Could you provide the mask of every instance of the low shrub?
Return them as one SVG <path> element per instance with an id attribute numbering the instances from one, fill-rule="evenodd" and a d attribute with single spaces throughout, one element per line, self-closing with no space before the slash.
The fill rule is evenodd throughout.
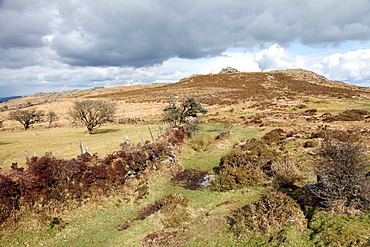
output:
<path id="1" fill-rule="evenodd" d="M 315 138 L 330 139 L 334 139 L 342 142 L 349 141 L 357 141 L 361 140 L 361 136 L 357 134 L 353 134 L 346 131 L 340 130 L 333 130 L 326 128 L 321 128 L 316 132 L 311 134 L 311 138 L 313 139 Z"/>
<path id="2" fill-rule="evenodd" d="M 192 138 L 188 140 L 188 144 L 193 150 L 198 152 L 202 151 L 206 151 L 209 150 L 211 144 L 211 140 L 209 136 L 193 136 Z"/>
<path id="3" fill-rule="evenodd" d="M 286 138 L 285 133 L 282 129 L 278 128 L 279 129 L 275 129 L 265 134 L 262 138 L 264 140 L 270 142 L 278 142 Z"/>
<path id="4" fill-rule="evenodd" d="M 232 151 L 232 152 L 222 157 L 219 166 L 214 168 L 214 172 L 218 175 L 213 185 L 213 188 L 219 191 L 224 191 L 243 188 L 255 185 L 262 180 L 265 176 L 263 172 L 260 164 L 256 161 L 254 156 L 249 154 L 245 152 L 236 151 Z"/>
<path id="5" fill-rule="evenodd" d="M 0 174 L 0 223 L 4 221 L 10 214 L 12 210 L 14 210 L 18 209 L 18 200 L 21 195 L 19 188 L 19 185 L 10 178 L 6 176 Z"/>
<path id="6" fill-rule="evenodd" d="M 190 213 L 188 209 L 187 210 L 189 200 L 188 198 L 180 194 L 173 194 L 171 193 L 167 195 L 162 199 L 161 199 L 156 202 L 160 207 L 160 213 L 164 215 L 165 216 L 162 218 L 162 222 L 166 228 L 174 228 L 178 227 L 182 225 L 190 220 Z"/>
<path id="7" fill-rule="evenodd" d="M 328 139 L 324 141 L 317 151 L 316 172 L 321 175 L 322 179 L 312 189 L 313 193 L 325 202 L 324 206 L 336 213 L 350 213 L 360 211 L 366 211 L 370 209 L 370 177 L 366 176 L 368 169 L 369 159 L 364 146 L 361 142 L 356 142 L 350 141 L 342 142 Z"/>
<path id="8" fill-rule="evenodd" d="M 290 197 L 280 192 L 274 191 L 270 191 L 258 201 L 244 206 L 234 211 L 231 215 L 227 217 L 227 222 L 232 232 L 238 237 L 246 237 L 254 235 L 258 235 L 269 234 L 281 230 L 285 227 L 292 226 L 299 230 L 305 229 L 307 222 L 305 217 L 298 204 Z"/>
<path id="9" fill-rule="evenodd" d="M 266 172 L 267 172 L 271 169 L 271 165 L 274 159 L 275 160 L 279 155 L 279 153 L 274 149 L 270 148 L 266 141 L 253 138 L 243 143 L 233 147 L 237 148 L 246 153 L 250 156 L 253 161 L 260 165 L 262 169 Z"/>
<path id="10" fill-rule="evenodd" d="M 329 122 L 336 121 L 361 121 L 365 119 L 365 116 L 370 115 L 370 112 L 366 111 L 367 110 L 351 109 L 352 110 L 347 110 L 338 114 L 339 115 L 325 117 L 323 121 Z"/>
<path id="11" fill-rule="evenodd" d="M 311 148 L 316 147 L 318 146 L 318 142 L 312 140 L 308 140 L 304 142 L 303 145 L 304 148 Z"/>
<path id="12" fill-rule="evenodd" d="M 322 211 L 316 211 L 309 223 L 309 228 L 313 230 L 311 238 L 315 245 L 316 246 L 369 246 L 370 240 L 369 230 L 370 228 L 370 212 L 362 216 L 354 216 L 334 215 L 328 212 Z"/>
<path id="13" fill-rule="evenodd" d="M 157 213 L 161 214 L 160 218 L 163 225 L 167 228 L 174 228 L 179 226 L 189 221 L 190 219 L 190 214 L 187 208 L 189 200 L 188 198 L 180 194 L 175 194 L 171 193 L 156 201 L 152 204 L 148 205 L 139 211 L 137 216 L 135 218 L 129 219 L 123 222 L 114 228 L 120 231 L 123 231 L 131 227 L 132 223 L 136 221 L 141 221 L 154 214 Z"/>
<path id="14" fill-rule="evenodd" d="M 317 112 L 317 109 L 313 108 L 312 109 L 308 109 L 303 112 L 308 113 L 312 113 L 310 114 L 315 113 Z"/>
<path id="15" fill-rule="evenodd" d="M 276 159 L 273 163 L 272 161 L 271 170 L 274 175 L 273 176 L 274 181 L 278 183 L 286 183 L 290 182 L 293 184 L 300 181 L 304 180 L 305 178 L 299 170 L 297 164 L 292 160 L 286 157 L 282 157 L 284 158 Z"/>

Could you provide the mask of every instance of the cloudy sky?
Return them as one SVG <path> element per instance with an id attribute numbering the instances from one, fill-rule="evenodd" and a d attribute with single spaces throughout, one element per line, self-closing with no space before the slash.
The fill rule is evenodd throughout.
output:
<path id="1" fill-rule="evenodd" d="M 294 68 L 302 68 L 314 71 L 334 80 L 340 80 L 357 85 L 370 87 L 370 0 L 364 0 L 201 0 L 41 0 L 0 0 L 0 97 L 15 95 L 26 95 L 38 92 L 52 92 L 78 88 L 82 89 L 98 86 L 106 87 L 164 82 L 175 82 L 192 74 L 218 73 L 222 68 L 230 66 L 244 72 Z"/>

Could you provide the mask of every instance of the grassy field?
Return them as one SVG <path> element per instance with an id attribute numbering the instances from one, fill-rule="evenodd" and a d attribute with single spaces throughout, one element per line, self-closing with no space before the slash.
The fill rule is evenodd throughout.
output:
<path id="1" fill-rule="evenodd" d="M 25 155 L 25 151 L 29 152 L 29 157 L 35 155 L 42 156 L 46 153 L 50 153 L 57 158 L 70 159 L 75 157 L 81 153 L 80 148 L 80 141 L 86 149 L 87 145 L 89 153 L 97 153 L 99 157 L 103 157 L 115 150 L 120 149 L 120 144 L 124 142 L 124 136 L 128 136 L 134 145 L 142 141 L 138 133 L 140 132 L 144 140 L 151 140 L 151 136 L 148 127 L 151 128 L 154 138 L 157 137 L 157 126 L 137 125 L 107 125 L 97 129 L 95 134 L 91 135 L 87 134 L 86 128 L 82 127 L 70 128 L 72 127 L 28 129 L 27 131 L 21 130 L 0 133 L 0 146 L 1 150 L 0 157 L 1 167 L 5 169 L 9 169 L 12 163 L 17 163 L 21 168 L 26 160 Z"/>

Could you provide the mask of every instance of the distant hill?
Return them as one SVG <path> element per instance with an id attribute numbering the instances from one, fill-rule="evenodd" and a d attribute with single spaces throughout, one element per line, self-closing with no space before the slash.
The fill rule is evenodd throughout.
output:
<path id="1" fill-rule="evenodd" d="M 342 82 L 329 80 L 325 77 L 317 74 L 313 72 L 301 69 L 290 69 L 267 72 L 244 72 L 226 73 L 203 75 L 194 75 L 181 79 L 180 82 L 158 86 L 153 88 L 148 88 L 144 87 L 139 89 L 112 92 L 106 91 L 90 97 L 115 99 L 124 100 L 127 102 L 156 102 L 166 100 L 171 96 L 180 98 L 186 96 L 191 96 L 196 97 L 209 104 L 230 104 L 247 100 L 258 100 L 292 96 L 305 95 L 331 97 L 337 97 L 359 99 L 370 99 L 370 89 L 351 85 Z"/>
<path id="2" fill-rule="evenodd" d="M 229 67 L 228 73 L 201 75 L 196 74 L 182 79 L 179 82 L 167 84 L 154 84 L 134 86 L 122 86 L 111 88 L 104 88 L 102 87 L 85 90 L 74 90 L 58 93 L 41 93 L 30 96 L 19 98 L 15 103 L 19 104 L 21 102 L 26 105 L 30 102 L 35 105 L 67 98 L 103 98 L 115 100 L 123 100 L 128 103 L 157 102 L 167 101 L 169 97 L 182 98 L 188 96 L 197 97 L 207 104 L 213 104 L 228 105 L 256 99 L 256 101 L 274 99 L 285 97 L 302 96 L 316 96 L 341 98 L 364 99 L 370 99 L 370 88 L 356 86 L 337 81 L 332 81 L 323 76 L 313 72 L 301 69 L 297 69 L 279 70 L 267 72 L 232 72 Z"/>
<path id="3" fill-rule="evenodd" d="M 23 96 L 11 96 L 7 97 L 0 97 L 0 103 L 2 103 L 10 100 L 15 99 L 22 97 Z"/>

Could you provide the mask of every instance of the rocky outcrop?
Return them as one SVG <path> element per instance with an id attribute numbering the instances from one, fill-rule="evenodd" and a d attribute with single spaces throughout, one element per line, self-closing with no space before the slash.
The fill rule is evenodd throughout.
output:
<path id="1" fill-rule="evenodd" d="M 231 67 L 226 67 L 228 68 L 223 68 L 219 73 L 219 74 L 234 73 L 241 72 L 236 69 Z"/>

